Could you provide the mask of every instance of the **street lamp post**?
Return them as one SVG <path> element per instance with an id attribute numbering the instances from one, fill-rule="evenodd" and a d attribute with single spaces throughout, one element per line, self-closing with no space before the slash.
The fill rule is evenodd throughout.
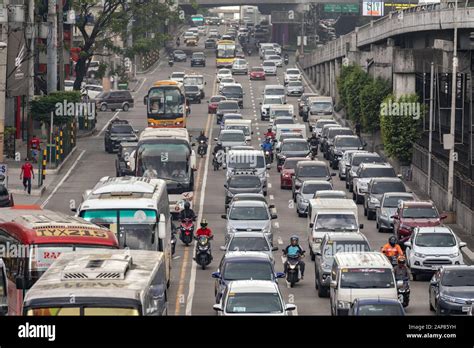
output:
<path id="1" fill-rule="evenodd" d="M 7 50 L 7 45 L 5 41 L 7 38 L 6 25 L 0 25 L 1 34 L 0 49 L 0 163 L 2 163 L 4 159 L 4 140 L 5 118 L 5 113 L 6 101 L 5 103 L 6 95 L 6 88 Z"/>
<path id="2" fill-rule="evenodd" d="M 455 145 L 455 127 L 456 105 L 457 79 L 457 69 L 458 65 L 457 50 L 457 15 L 458 1 L 456 0 L 453 13 L 453 26 L 454 30 L 453 49 L 453 56 L 452 79 L 451 103 L 450 130 L 450 145 L 449 156 L 448 179 L 448 211 L 453 211 L 454 193 L 454 179 Z"/>

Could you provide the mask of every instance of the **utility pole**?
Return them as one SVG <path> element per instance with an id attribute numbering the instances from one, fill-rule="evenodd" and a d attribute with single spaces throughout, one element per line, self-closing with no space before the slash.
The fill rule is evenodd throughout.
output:
<path id="1" fill-rule="evenodd" d="M 431 176 L 432 154 L 432 136 L 433 120 L 434 114 L 433 116 L 434 108 L 434 64 L 435 63 L 431 62 L 430 73 L 430 101 L 429 108 L 430 106 L 429 115 L 429 135 L 428 158 L 428 183 L 427 192 L 428 196 L 431 196 Z"/>
<path id="2" fill-rule="evenodd" d="M 64 90 L 64 78 L 65 74 L 64 67 L 64 57 L 63 46 L 64 38 L 63 9 L 64 3 L 63 5 L 63 0 L 58 0 L 58 21 L 57 19 L 58 27 L 58 38 L 57 43 L 58 51 L 59 77 L 59 90 L 62 91 Z"/>
<path id="3" fill-rule="evenodd" d="M 56 0 L 48 0 L 48 17 L 49 33 L 47 41 L 47 88 L 48 94 L 57 91 L 57 30 L 56 5 Z"/>
<path id="4" fill-rule="evenodd" d="M 7 46 L 8 34 L 7 36 L 8 28 L 8 23 L 0 24 L 0 31 L 1 29 L 0 38 L 0 162 L 3 162 L 4 158 L 4 137 L 5 115 L 6 99 L 5 101 L 6 93 L 6 83 L 7 55 L 8 51 Z M 7 8 L 6 4 L 5 4 L 4 10 L 5 12 Z"/>
<path id="5" fill-rule="evenodd" d="M 305 22 L 305 11 L 303 10 L 302 14 L 301 31 L 300 49 L 300 55 L 298 56 L 303 57 L 304 55 L 304 38 L 305 32 L 304 28 Z"/>
<path id="6" fill-rule="evenodd" d="M 35 63 L 35 55 L 34 57 L 35 49 L 35 42 L 36 38 L 35 34 L 34 15 L 35 4 L 35 0 L 28 0 L 28 10 L 27 25 L 31 33 L 30 44 L 30 57 L 28 61 L 28 111 L 34 96 L 34 89 L 35 75 L 34 71 Z M 31 137 L 30 131 L 32 130 L 30 126 L 32 123 L 29 112 L 27 112 L 27 142 L 29 145 L 30 135 Z"/>
<path id="7" fill-rule="evenodd" d="M 453 41 L 453 56 L 452 79 L 451 109 L 450 130 L 450 143 L 451 147 L 449 153 L 448 183 L 448 211 L 453 211 L 454 195 L 454 167 L 455 163 L 454 159 L 455 153 L 455 127 L 456 105 L 457 79 L 457 69 L 458 65 L 457 50 L 457 15 L 458 1 L 456 0 L 453 15 L 454 38 Z"/>

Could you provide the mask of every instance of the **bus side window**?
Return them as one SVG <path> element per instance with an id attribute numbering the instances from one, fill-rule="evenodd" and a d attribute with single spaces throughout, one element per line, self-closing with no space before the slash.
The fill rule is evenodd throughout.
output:
<path id="1" fill-rule="evenodd" d="M 146 298 L 145 309 L 146 315 L 162 315 L 166 307 L 167 298 L 166 289 L 166 281 L 165 262 L 163 261 L 160 265 L 154 278 L 151 283 L 150 288 L 148 292 L 148 296 Z"/>

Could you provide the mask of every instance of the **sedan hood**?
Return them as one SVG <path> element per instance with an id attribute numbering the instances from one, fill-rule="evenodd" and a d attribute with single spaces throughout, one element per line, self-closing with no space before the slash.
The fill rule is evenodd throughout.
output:
<path id="1" fill-rule="evenodd" d="M 270 220 L 228 220 L 228 227 L 232 227 L 237 229 L 248 230 L 248 229 L 253 230 L 261 230 L 265 229 L 269 230 L 271 226 L 271 224 Z"/>
<path id="2" fill-rule="evenodd" d="M 445 256 L 457 253 L 460 249 L 456 246 L 450 247 L 424 247 L 416 245 L 415 244 L 414 251 L 417 252 L 424 254 L 428 256 Z"/>
<path id="3" fill-rule="evenodd" d="M 474 299 L 474 287 L 472 286 L 461 286 L 459 287 L 443 287 L 442 295 L 443 294 L 444 295 L 465 299 L 470 299 L 470 300 Z"/>

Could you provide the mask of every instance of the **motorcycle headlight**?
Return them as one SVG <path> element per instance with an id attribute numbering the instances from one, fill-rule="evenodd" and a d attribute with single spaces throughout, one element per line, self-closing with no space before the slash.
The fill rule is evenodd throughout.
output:
<path id="1" fill-rule="evenodd" d="M 421 258 L 425 258 L 426 255 L 421 253 L 415 252 L 415 256 Z"/>
<path id="2" fill-rule="evenodd" d="M 337 305 L 338 308 L 343 309 L 349 309 L 351 305 L 351 303 L 347 301 L 338 300 Z"/>

